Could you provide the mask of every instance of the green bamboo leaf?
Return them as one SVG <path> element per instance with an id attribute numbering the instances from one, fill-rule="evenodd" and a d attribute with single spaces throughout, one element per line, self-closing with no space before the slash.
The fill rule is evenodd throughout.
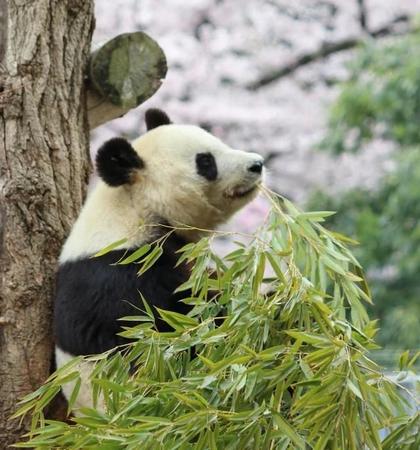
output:
<path id="1" fill-rule="evenodd" d="M 323 222 L 326 217 L 329 217 L 337 213 L 334 211 L 312 211 L 310 212 L 302 212 L 297 215 L 296 219 L 300 219 L 300 218 L 315 222 Z"/>
<path id="2" fill-rule="evenodd" d="M 76 381 L 73 389 L 69 399 L 68 400 L 68 404 L 67 413 L 70 414 L 70 412 L 71 412 L 79 394 L 81 386 L 81 380 L 80 375 L 79 377 Z"/>
<path id="3" fill-rule="evenodd" d="M 410 360 L 408 363 L 407 367 L 410 368 L 414 367 L 418 358 L 420 357 L 420 351 L 418 351 Z"/>
<path id="4" fill-rule="evenodd" d="M 99 386 L 103 389 L 110 390 L 114 392 L 117 392 L 122 393 L 128 391 L 127 387 L 115 382 L 109 380 L 96 378 L 91 379 L 92 383 L 93 384 Z"/>
<path id="5" fill-rule="evenodd" d="M 147 415 L 149 416 L 135 416 L 137 421 L 148 423 L 162 424 L 166 425 L 170 425 L 172 422 L 172 421 L 164 417 Z"/>
<path id="6" fill-rule="evenodd" d="M 214 363 L 211 373 L 214 373 L 234 364 L 242 364 L 246 363 L 250 361 L 252 357 L 249 355 L 238 356 L 236 355 L 232 355 L 232 356 L 225 358 L 220 361 L 216 363 Z"/>
<path id="7" fill-rule="evenodd" d="M 37 402 L 33 401 L 27 401 L 29 402 L 23 404 L 22 406 L 18 408 L 16 412 L 10 416 L 11 421 L 12 420 L 17 418 L 23 416 L 32 409 L 35 409 L 37 405 Z"/>
<path id="8" fill-rule="evenodd" d="M 381 448 L 381 444 L 379 434 L 380 428 L 379 430 L 377 425 L 376 425 L 371 413 L 369 409 L 367 409 L 366 412 L 366 416 L 369 429 L 370 433 L 370 437 L 373 444 L 372 447 L 375 448 Z"/>
<path id="9" fill-rule="evenodd" d="M 193 410 L 199 409 L 203 406 L 201 402 L 201 401 L 195 399 L 178 392 L 174 392 L 173 395 L 179 400 L 186 405 L 187 405 L 193 409 L 195 409 Z"/>
<path id="10" fill-rule="evenodd" d="M 274 411 L 273 416 L 274 422 L 280 431 L 284 433 L 294 444 L 297 449 L 305 450 L 306 447 L 305 442 L 302 438 L 286 420 L 278 413 Z"/>
<path id="11" fill-rule="evenodd" d="M 320 437 L 313 448 L 313 450 L 323 450 L 326 448 L 329 441 L 334 431 L 335 426 L 335 422 L 331 421 L 329 425 L 320 435 Z"/>
<path id="12" fill-rule="evenodd" d="M 119 321 L 130 322 L 150 322 L 150 317 L 146 316 L 125 316 L 118 319 Z"/>
<path id="13" fill-rule="evenodd" d="M 409 350 L 407 350 L 401 354 L 399 358 L 399 367 L 400 371 L 402 371 L 406 369 L 408 365 L 409 359 Z"/>
<path id="14" fill-rule="evenodd" d="M 331 341 L 326 337 L 321 335 L 317 335 L 313 333 L 309 333 L 291 330 L 289 330 L 285 331 L 285 333 L 290 336 L 297 340 L 300 340 L 309 344 L 311 344 L 317 346 L 322 345 L 320 346 L 331 345 Z"/>
<path id="15" fill-rule="evenodd" d="M 74 380 L 80 376 L 80 374 L 78 370 L 64 376 L 58 377 L 56 379 L 54 383 L 54 385 L 58 384 L 61 386 L 70 382 Z"/>
<path id="16" fill-rule="evenodd" d="M 110 244 L 102 249 L 91 257 L 99 257 L 104 255 L 119 247 L 127 242 L 127 240 L 128 239 L 124 238 Z"/>
<path id="17" fill-rule="evenodd" d="M 357 386 L 349 379 L 347 381 L 347 385 L 350 390 L 359 398 L 362 400 L 364 400 L 362 394 Z"/>
<path id="18" fill-rule="evenodd" d="M 155 246 L 151 251 L 144 259 L 144 263 L 143 264 L 140 268 L 138 272 L 139 277 L 140 276 L 153 266 L 158 259 L 159 259 L 163 252 L 162 248 L 158 246 Z"/>
<path id="19" fill-rule="evenodd" d="M 37 402 L 34 410 L 37 411 L 41 411 L 45 406 L 49 404 L 56 395 L 60 392 L 61 388 L 61 386 L 57 386 L 53 385 L 45 393 Z"/>
<path id="20" fill-rule="evenodd" d="M 325 254 L 321 255 L 320 260 L 324 265 L 340 275 L 346 275 L 346 272 L 343 267 L 336 262 L 331 258 Z"/>
<path id="21" fill-rule="evenodd" d="M 118 262 L 118 264 L 123 265 L 129 264 L 134 262 L 138 260 L 149 252 L 151 248 L 151 244 L 145 244 L 130 255 L 122 260 Z"/>
<path id="22" fill-rule="evenodd" d="M 84 417 L 76 417 L 72 420 L 78 424 L 83 425 L 87 427 L 95 429 L 99 427 L 107 425 L 106 424 L 106 420 L 102 418 Z"/>
<path id="23" fill-rule="evenodd" d="M 265 252 L 265 254 L 270 263 L 271 266 L 275 273 L 279 279 L 279 280 L 285 284 L 286 284 L 286 280 L 282 270 L 281 269 L 275 258 L 273 254 L 269 252 Z"/>
<path id="24" fill-rule="evenodd" d="M 349 237 L 335 231 L 329 231 L 329 234 L 333 237 L 339 241 L 343 242 L 347 244 L 354 245 L 359 245 L 360 243 L 356 240 L 349 238 Z"/>
<path id="25" fill-rule="evenodd" d="M 254 298 L 257 297 L 262 281 L 264 276 L 265 268 L 265 254 L 261 253 L 259 256 L 257 268 L 255 275 L 253 279 L 253 294 Z"/>
<path id="26" fill-rule="evenodd" d="M 208 367 L 211 369 L 214 369 L 215 365 L 215 363 L 209 359 L 203 356 L 204 355 L 197 354 L 198 358 Z"/>
<path id="27" fill-rule="evenodd" d="M 321 385 L 322 381 L 322 379 L 320 378 L 312 378 L 312 379 L 301 381 L 297 383 L 294 384 L 294 386 L 317 386 Z"/>
<path id="28" fill-rule="evenodd" d="M 245 249 L 243 248 L 238 248 L 238 249 L 231 252 L 227 255 L 226 255 L 224 259 L 228 261 L 235 261 L 245 253 Z"/>
<path id="29" fill-rule="evenodd" d="M 193 327 L 197 327 L 199 323 L 195 318 L 184 315 L 173 311 L 169 311 L 158 308 L 156 308 L 163 320 L 171 326 L 176 330 L 184 331 L 185 330 Z"/>

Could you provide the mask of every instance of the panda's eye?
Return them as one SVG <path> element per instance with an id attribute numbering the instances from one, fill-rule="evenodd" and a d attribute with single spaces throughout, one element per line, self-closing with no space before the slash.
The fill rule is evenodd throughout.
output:
<path id="1" fill-rule="evenodd" d="M 217 179 L 217 167 L 216 162 L 214 157 L 211 153 L 207 152 L 208 153 L 198 153 L 196 156 L 196 161 L 197 173 L 205 178 L 210 181 L 213 181 Z"/>

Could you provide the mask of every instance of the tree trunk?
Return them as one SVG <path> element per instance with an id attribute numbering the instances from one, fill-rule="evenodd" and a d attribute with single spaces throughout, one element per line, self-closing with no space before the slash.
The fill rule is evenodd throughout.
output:
<path id="1" fill-rule="evenodd" d="M 85 194 L 89 169 L 88 142 L 88 129 L 83 82 L 93 26 L 93 0 L 9 0 L 7 6 L 8 33 L 6 50 L 0 71 L 0 387 L 0 448 L 17 441 L 28 426 L 7 419 L 15 411 L 17 401 L 24 395 L 38 387 L 49 374 L 52 352 L 51 310 L 56 262 L 62 243 L 79 211 Z"/>
<path id="2" fill-rule="evenodd" d="M 6 39 L 7 33 L 6 35 L 7 27 L 7 4 L 6 0 L 0 0 L 0 64 L 3 60 L 4 54 L 6 46 Z M 0 67 L 0 74 L 1 72 L 1 65 Z"/>

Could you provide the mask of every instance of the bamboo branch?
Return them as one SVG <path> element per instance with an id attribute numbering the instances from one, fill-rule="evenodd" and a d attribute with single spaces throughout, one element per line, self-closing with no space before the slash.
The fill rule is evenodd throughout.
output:
<path id="1" fill-rule="evenodd" d="M 93 53 L 90 58 L 86 85 L 87 89 L 87 105 L 90 130 L 106 122 L 121 116 L 142 103 L 153 95 L 161 85 L 162 81 L 166 74 L 167 70 L 166 58 L 162 50 L 156 42 L 143 32 L 134 32 L 120 35 L 111 40 Z"/>
<path id="2" fill-rule="evenodd" d="M 254 90 L 264 87 L 295 72 L 299 68 L 327 57 L 335 53 L 351 49 L 363 43 L 366 39 L 364 35 L 363 37 L 351 38 L 344 39 L 336 42 L 323 44 L 319 49 L 313 52 L 304 54 L 288 64 L 263 76 L 257 80 L 247 85 L 247 89 Z M 408 25 L 410 17 L 406 15 L 402 15 L 395 18 L 392 22 L 369 33 L 372 38 L 378 38 L 391 35 L 397 35 L 406 34 L 411 31 Z M 403 29 L 400 28 L 403 24 Z"/>

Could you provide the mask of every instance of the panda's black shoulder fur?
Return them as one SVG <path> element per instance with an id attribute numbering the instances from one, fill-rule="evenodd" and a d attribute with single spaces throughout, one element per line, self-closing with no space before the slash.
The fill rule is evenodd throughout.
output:
<path id="1" fill-rule="evenodd" d="M 174 267 L 179 257 L 175 252 L 187 243 L 173 233 L 166 241 L 163 247 L 163 253 L 154 265 L 142 275 L 138 276 L 138 264 L 112 265 L 126 254 L 127 250 L 112 251 L 100 257 L 88 258 L 88 257 L 66 262 L 60 265 L 57 278 L 57 287 L 54 317 L 54 328 L 57 345 L 63 350 L 74 355 L 82 355 L 100 353 L 128 341 L 116 335 L 126 323 L 117 320 L 123 316 L 140 315 L 139 309 L 144 309 L 139 293 L 140 291 L 150 306 L 183 313 L 187 313 L 192 308 L 179 300 L 191 295 L 185 292 L 174 294 L 174 290 L 188 279 L 189 275 L 188 267 L 182 265 Z M 164 331 L 171 329 L 162 320 L 156 319 L 156 325 L 159 330 Z"/>

